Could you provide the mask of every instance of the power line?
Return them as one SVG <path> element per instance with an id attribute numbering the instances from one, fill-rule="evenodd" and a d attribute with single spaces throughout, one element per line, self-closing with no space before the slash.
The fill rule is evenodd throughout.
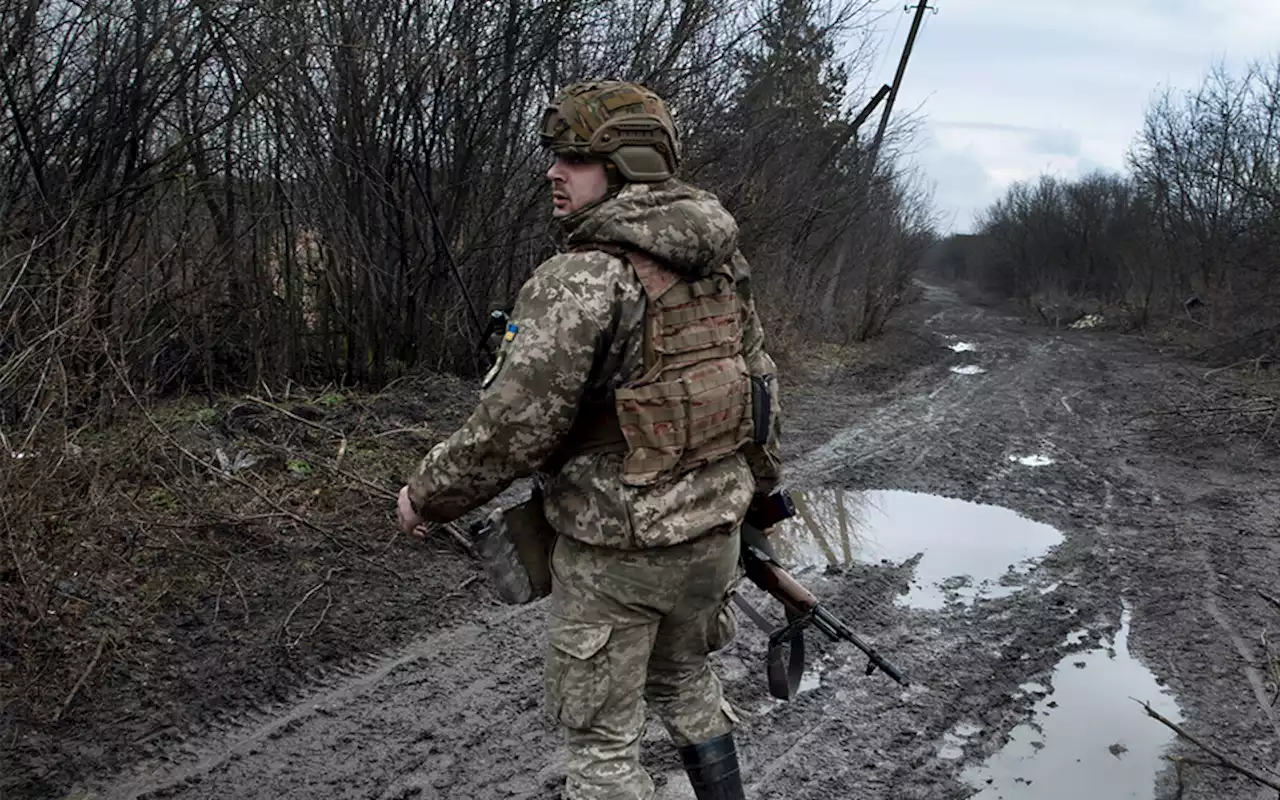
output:
<path id="1" fill-rule="evenodd" d="M 895 42 L 902 23 L 903 16 L 897 17 L 893 31 L 886 43 L 886 47 L 884 55 L 878 69 L 884 69 L 891 54 L 891 45 Z"/>
<path id="2" fill-rule="evenodd" d="M 916 12 L 899 63 L 883 113 L 872 144 L 869 157 L 868 188 L 874 174 L 880 148 L 911 52 L 926 11 L 931 10 L 927 0 L 922 0 L 916 7 Z M 910 10 L 910 6 L 904 6 L 904 10 Z"/>

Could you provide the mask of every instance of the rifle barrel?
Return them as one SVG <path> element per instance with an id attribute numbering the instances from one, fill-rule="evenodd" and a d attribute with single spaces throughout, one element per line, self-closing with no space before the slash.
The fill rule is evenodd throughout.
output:
<path id="1" fill-rule="evenodd" d="M 831 639 L 842 639 L 853 644 L 861 650 L 876 667 L 880 669 L 896 682 L 904 686 L 909 685 L 909 681 L 897 666 L 890 662 L 882 656 L 871 646 L 865 642 L 843 623 L 820 605 L 814 608 L 814 624 Z"/>
<path id="2" fill-rule="evenodd" d="M 852 643 L 868 656 L 871 665 L 880 669 L 900 685 L 907 686 L 909 681 L 896 666 L 881 656 L 869 645 L 863 641 L 846 625 L 824 608 L 814 595 L 774 561 L 771 548 L 763 531 L 782 519 L 792 516 L 795 511 L 786 492 L 782 492 L 769 499 L 782 498 L 781 504 L 766 502 L 756 505 L 754 501 L 742 524 L 743 541 L 742 562 L 748 578 L 775 598 L 794 614 L 802 616 L 808 614 L 811 623 L 832 641 L 844 640 Z M 869 664 L 868 675 L 873 670 Z"/>
<path id="3" fill-rule="evenodd" d="M 833 641 L 845 640 L 853 644 L 866 654 L 872 663 L 892 679 L 903 686 L 908 685 L 908 680 L 900 670 L 859 637 L 845 624 L 824 608 L 814 595 L 785 570 L 771 560 L 762 559 L 752 549 L 743 547 L 742 558 L 747 577 L 779 601 L 791 612 L 800 615 L 811 614 L 812 625 Z"/>

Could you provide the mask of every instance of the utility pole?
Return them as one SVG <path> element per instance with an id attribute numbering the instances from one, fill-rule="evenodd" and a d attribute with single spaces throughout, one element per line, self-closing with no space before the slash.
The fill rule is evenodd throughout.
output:
<path id="1" fill-rule="evenodd" d="M 902 53 L 880 122 L 873 140 L 867 166 L 863 214 L 869 213 L 872 206 L 874 179 L 879 152 L 888 124 L 891 112 L 899 90 L 909 57 L 926 11 L 931 10 L 927 0 L 920 0 Z M 877 271 L 868 260 L 864 267 L 861 316 L 855 338 L 860 341 L 879 323 L 875 318 L 878 309 L 876 279 Z M 904 6 L 904 11 L 909 10 L 911 6 Z M 874 230 L 879 230 L 880 226 L 874 226 Z"/>
<path id="2" fill-rule="evenodd" d="M 912 49 L 926 10 L 932 10 L 936 13 L 937 9 L 929 7 L 928 0 L 922 0 L 916 7 L 916 12 L 897 69 L 880 122 L 871 146 L 867 180 L 869 190 L 878 158 L 879 151 Z M 910 6 L 904 6 L 904 11 L 909 10 Z"/>
<path id="3" fill-rule="evenodd" d="M 855 132 L 862 124 L 873 112 L 875 108 L 885 97 L 891 91 L 891 87 L 887 84 L 883 84 L 873 97 L 859 113 L 853 122 L 851 126 Z"/>

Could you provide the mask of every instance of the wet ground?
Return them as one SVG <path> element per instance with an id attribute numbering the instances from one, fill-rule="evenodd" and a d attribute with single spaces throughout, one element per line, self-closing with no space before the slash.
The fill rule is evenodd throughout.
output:
<path id="1" fill-rule="evenodd" d="M 1188 767 L 1180 790 L 1164 754 L 1189 752 L 1141 709 L 1140 700 L 1257 768 L 1278 766 L 1280 730 L 1259 636 L 1280 619 L 1255 592 L 1274 588 L 1280 565 L 1280 468 L 1241 446 L 1173 439 L 1147 416 L 1154 403 L 1178 390 L 1177 365 L 1145 344 L 1101 331 L 1056 331 L 1027 326 L 1004 312 L 968 302 L 946 287 L 930 286 L 888 339 L 899 344 L 879 358 L 793 381 L 786 397 L 788 474 L 802 513 L 777 532 L 780 555 L 825 604 L 907 672 L 912 684 L 904 689 L 878 673 L 866 677 L 860 652 L 810 634 L 810 661 L 800 695 L 785 704 L 768 696 L 763 669 L 765 637 L 743 620 L 736 641 L 715 658 L 728 696 L 741 718 L 740 748 L 752 798 L 1175 798 L 1214 800 L 1265 796 L 1217 768 Z M 449 624 L 436 624 L 425 601 L 421 636 L 405 648 L 354 660 L 274 707 L 232 720 L 117 775 L 97 775 L 80 797 L 184 797 L 553 798 L 563 773 L 559 739 L 539 709 L 544 606 L 505 607 L 473 584 L 474 611 Z M 653 723 L 642 756 L 665 798 L 691 797 L 664 733 Z M 769 609 L 753 586 L 743 596 Z"/>
<path id="2" fill-rule="evenodd" d="M 1031 718 L 1011 731 L 1009 741 L 993 757 L 962 772 L 962 780 L 982 789 L 977 798 L 1064 800 L 1082 797 L 1146 798 L 1154 796 L 1152 777 L 1160 772 L 1161 760 L 1174 734 L 1137 713 L 1130 697 L 1150 703 L 1155 710 L 1175 722 L 1183 721 L 1175 699 L 1158 685 L 1156 678 L 1128 649 L 1130 610 L 1124 609 L 1119 631 L 1086 651 L 1065 656 L 1055 667 L 1047 685 L 1030 681 L 1019 686 L 1018 694 L 1036 699 Z M 960 753 L 963 741 L 983 733 L 979 725 L 962 723 L 943 737 Z M 1086 628 L 1069 635 L 1062 645 L 1068 647 L 1089 635 Z"/>

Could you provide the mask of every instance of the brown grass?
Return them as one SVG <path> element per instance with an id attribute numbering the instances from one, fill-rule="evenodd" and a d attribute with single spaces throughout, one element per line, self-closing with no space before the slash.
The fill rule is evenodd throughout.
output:
<path id="1" fill-rule="evenodd" d="M 32 436 L 19 460 L 7 448 L 0 460 L 0 710 L 5 759 L 15 770 L 2 786 L 40 786 L 41 776 L 103 764 L 66 765 L 61 741 L 102 726 L 124 725 L 115 746 L 152 735 L 157 716 L 178 725 L 289 683 L 284 679 L 352 652 L 391 644 L 415 614 L 414 595 L 396 596 L 403 584 L 444 595 L 453 572 L 470 568 L 443 538 L 414 549 L 393 527 L 394 495 L 419 457 L 469 412 L 472 391 L 457 379 L 430 377 L 376 394 L 319 389 L 274 396 L 269 406 L 240 397 L 222 397 L 212 409 L 193 399 L 117 412 L 115 423 L 61 440 L 54 436 Z M 437 563 L 440 575 L 408 582 L 404 576 L 424 559 Z M 366 589 L 384 586 L 384 602 Z"/>

